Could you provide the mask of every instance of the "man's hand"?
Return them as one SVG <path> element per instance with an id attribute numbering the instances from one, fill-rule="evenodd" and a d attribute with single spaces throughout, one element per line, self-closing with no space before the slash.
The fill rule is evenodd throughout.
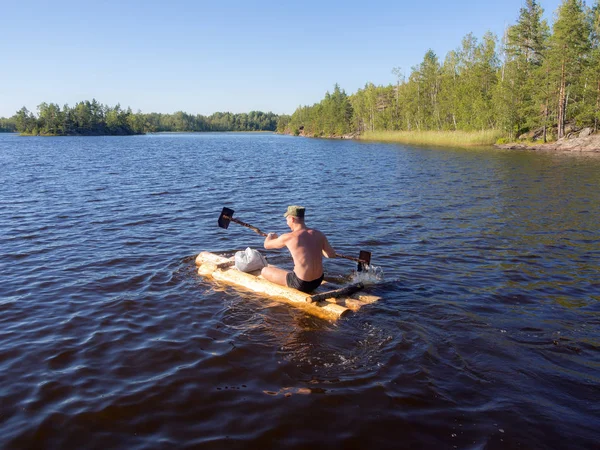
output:
<path id="1" fill-rule="evenodd" d="M 287 235 L 278 236 L 276 233 L 269 233 L 266 237 L 264 243 L 264 249 L 277 249 L 285 247 L 285 242 Z"/>

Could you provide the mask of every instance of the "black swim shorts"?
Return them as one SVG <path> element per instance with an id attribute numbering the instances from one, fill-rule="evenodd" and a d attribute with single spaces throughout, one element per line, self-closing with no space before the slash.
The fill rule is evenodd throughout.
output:
<path id="1" fill-rule="evenodd" d="M 312 281 L 305 281 L 298 278 L 294 272 L 289 272 L 286 277 L 287 286 L 301 291 L 307 293 L 311 292 L 320 286 L 324 278 L 324 275 L 321 275 L 321 277 Z"/>

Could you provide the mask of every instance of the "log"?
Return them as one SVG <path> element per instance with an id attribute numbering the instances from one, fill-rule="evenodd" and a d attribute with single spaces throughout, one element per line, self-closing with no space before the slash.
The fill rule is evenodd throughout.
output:
<path id="1" fill-rule="evenodd" d="M 228 262 L 221 263 L 216 265 L 216 266 L 218 269 L 223 270 L 231 267 L 235 265 L 235 261 L 226 261 Z"/>
<path id="2" fill-rule="evenodd" d="M 330 291 L 309 296 L 305 297 L 308 303 L 312 303 L 341 297 L 348 296 L 364 288 L 364 284 L 359 282 L 340 289 Z"/>
<path id="3" fill-rule="evenodd" d="M 264 294 L 277 300 L 286 302 L 295 306 L 300 307 L 310 314 L 329 319 L 337 319 L 347 313 L 351 309 L 334 302 L 323 302 L 307 303 L 306 298 L 306 293 L 285 286 L 281 286 L 271 282 L 263 278 L 259 275 L 241 272 L 234 266 L 227 268 L 219 269 L 219 265 L 225 265 L 229 261 L 227 258 L 208 252 L 201 252 L 196 259 L 196 264 L 198 267 L 198 274 L 209 277 L 222 282 L 245 288 L 257 293 Z"/>

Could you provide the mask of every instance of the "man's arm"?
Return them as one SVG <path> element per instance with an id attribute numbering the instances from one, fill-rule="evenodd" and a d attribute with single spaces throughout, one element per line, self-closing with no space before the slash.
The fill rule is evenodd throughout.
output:
<path id="1" fill-rule="evenodd" d="M 284 234 L 279 236 L 275 233 L 269 233 L 265 239 L 264 244 L 264 249 L 279 249 L 285 247 L 288 236 L 288 234 Z"/>
<path id="2" fill-rule="evenodd" d="M 324 235 L 323 236 L 324 240 L 323 244 L 323 247 L 322 254 L 328 258 L 334 258 L 336 257 L 336 253 L 328 241 L 326 236 Z"/>

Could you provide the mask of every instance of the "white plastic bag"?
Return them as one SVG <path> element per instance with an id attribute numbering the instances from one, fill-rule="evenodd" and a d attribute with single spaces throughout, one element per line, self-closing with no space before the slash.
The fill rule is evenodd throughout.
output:
<path id="1" fill-rule="evenodd" d="M 240 251 L 236 252 L 235 257 L 235 265 L 237 269 L 243 272 L 250 272 L 257 271 L 268 265 L 266 258 L 260 253 L 256 250 L 252 249 L 248 247 L 245 251 Z"/>

